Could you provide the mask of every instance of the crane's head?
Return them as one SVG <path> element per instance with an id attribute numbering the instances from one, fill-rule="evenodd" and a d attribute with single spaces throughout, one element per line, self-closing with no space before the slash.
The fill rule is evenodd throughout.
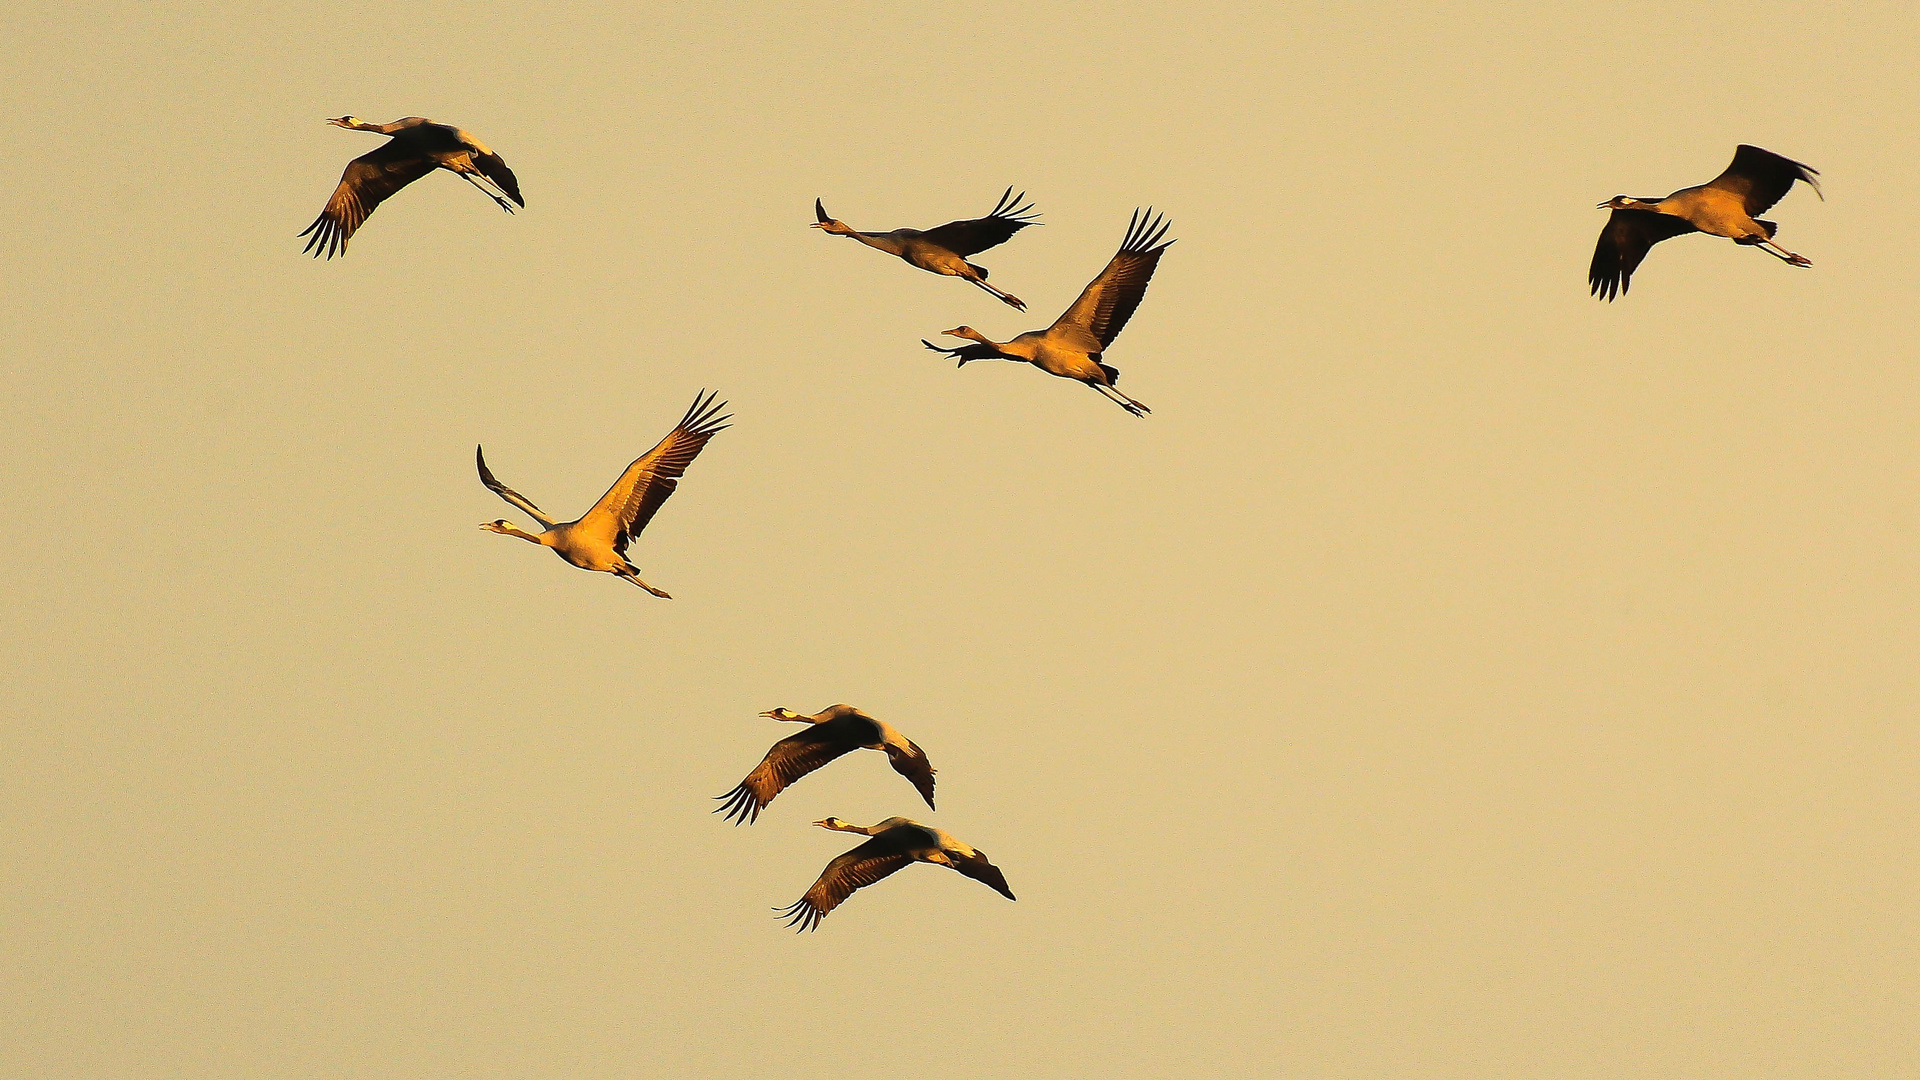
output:
<path id="1" fill-rule="evenodd" d="M 858 831 L 858 827 L 854 826 L 850 823 L 836 817 L 830 817 L 813 822 L 815 826 L 837 831 Z"/>
<path id="2" fill-rule="evenodd" d="M 943 335 L 962 338 L 985 344 L 991 344 L 979 331 L 965 325 L 954 328 L 943 331 Z"/>
<path id="3" fill-rule="evenodd" d="M 1597 204 L 1596 208 L 1611 209 L 1648 209 L 1651 205 L 1641 200 L 1621 194 L 1616 196 L 1605 202 Z"/>
<path id="4" fill-rule="evenodd" d="M 854 230 L 836 219 L 831 218 L 829 214 L 825 211 L 821 200 L 817 198 L 815 209 L 817 222 L 808 227 L 821 229 L 829 234 L 854 236 Z"/>
<path id="5" fill-rule="evenodd" d="M 327 119 L 325 122 L 335 126 L 339 126 L 345 128 L 353 128 L 364 122 L 357 117 L 349 114 L 340 117 Z"/>
<path id="6" fill-rule="evenodd" d="M 805 720 L 806 718 L 789 709 L 783 707 L 763 712 L 759 716 L 784 721 L 794 721 Z"/>
<path id="7" fill-rule="evenodd" d="M 542 543 L 541 538 L 520 529 L 504 519 L 499 519 L 494 521 L 480 524 L 479 528 L 486 531 L 517 537 L 537 544 Z"/>

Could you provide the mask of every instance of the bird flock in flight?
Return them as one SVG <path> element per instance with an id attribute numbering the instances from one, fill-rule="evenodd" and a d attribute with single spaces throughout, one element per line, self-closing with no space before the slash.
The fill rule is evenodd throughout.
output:
<path id="1" fill-rule="evenodd" d="M 1611 301 L 1627 293 L 1633 273 L 1656 242 L 1697 231 L 1758 248 L 1794 267 L 1810 267 L 1811 261 L 1774 243 L 1776 224 L 1760 218 L 1800 180 L 1819 192 L 1815 169 L 1761 148 L 1742 143 L 1724 172 L 1708 183 L 1647 200 L 1618 195 L 1598 206 L 1612 211 L 1597 243 L 1589 273 L 1590 294 Z M 540 525 L 536 534 L 500 518 L 479 527 L 547 547 L 573 566 L 614 575 L 664 600 L 670 595 L 641 579 L 626 553 L 709 441 L 727 426 L 726 404 L 703 389 L 673 430 L 627 467 L 602 498 L 576 520 L 561 523 L 495 477 L 477 446 L 476 465 L 481 484 Z M 1117 390 L 1120 373 L 1103 358 L 1140 303 L 1169 241 L 1165 216 L 1135 209 L 1117 253 L 1050 327 L 997 343 L 965 324 L 943 333 L 973 343 L 948 349 L 923 340 L 925 347 L 959 361 L 1005 360 L 1029 363 L 1050 375 L 1083 382 L 1137 418 L 1152 412 L 1145 404 Z M 302 235 L 314 257 L 344 255 L 351 238 L 383 200 L 437 169 L 452 171 L 485 193 L 510 214 L 525 204 L 515 176 L 503 159 L 467 131 L 414 116 L 376 125 L 349 115 L 327 120 L 337 127 L 386 135 L 389 141 L 349 163 L 325 208 Z M 781 790 L 857 748 L 882 751 L 932 810 L 936 774 L 924 750 L 892 726 L 844 703 L 809 715 L 778 707 L 760 715 L 808 727 L 774 743 L 757 766 L 725 796 L 716 811 L 735 824 L 753 824 Z M 918 861 L 947 866 L 1014 900 L 1004 875 L 984 853 L 942 830 L 902 816 L 861 827 L 832 816 L 812 823 L 830 830 L 860 833 L 869 839 L 832 860 L 800 900 L 777 910 L 791 928 L 810 930 L 855 891 Z M 989 214 L 925 230 L 857 231 L 829 215 L 816 198 L 814 228 L 858 241 L 931 273 L 963 279 L 1023 313 L 1025 302 L 990 283 L 988 270 L 967 260 L 1038 223 L 1031 203 L 1008 187 Z"/>

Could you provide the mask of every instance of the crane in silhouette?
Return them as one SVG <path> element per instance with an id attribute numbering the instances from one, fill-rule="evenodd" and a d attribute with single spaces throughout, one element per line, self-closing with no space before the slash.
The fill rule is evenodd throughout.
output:
<path id="1" fill-rule="evenodd" d="M 640 579 L 637 568 L 626 559 L 626 550 L 676 488 L 680 477 L 713 436 L 726 427 L 729 416 L 718 415 L 727 403 L 714 404 L 715 394 L 700 393 L 679 424 L 650 451 L 634 461 L 586 514 L 574 522 L 557 522 L 526 498 L 497 480 L 485 463 L 482 449 L 476 446 L 476 465 L 483 485 L 542 525 L 539 535 L 522 531 L 504 518 L 479 525 L 481 529 L 518 538 L 549 548 L 570 564 L 583 569 L 610 573 L 662 599 L 672 597 Z"/>
<path id="2" fill-rule="evenodd" d="M 858 889 L 874 883 L 916 862 L 944 865 L 985 884 L 1010 900 L 1015 899 L 1001 870 L 992 864 L 984 853 L 941 830 L 907 818 L 892 817 L 866 827 L 856 826 L 833 816 L 813 823 L 826 829 L 864 834 L 870 839 L 831 861 L 803 897 L 787 907 L 775 909 L 796 931 L 815 930 L 822 919 Z"/>
<path id="3" fill-rule="evenodd" d="M 339 127 L 388 135 L 390 140 L 348 164 L 336 189 L 315 221 L 298 235 L 311 236 L 304 251 L 329 258 L 344 253 L 351 237 L 380 203 L 410 183 L 438 169 L 446 169 L 467 180 L 511 214 L 515 205 L 525 206 L 515 177 L 502 158 L 465 130 L 419 117 L 407 117 L 384 124 L 371 124 L 351 115 L 326 120 Z M 497 193 L 482 183 L 482 178 L 498 189 Z"/>
<path id="4" fill-rule="evenodd" d="M 1123 329 L 1142 300 L 1162 254 L 1174 241 L 1161 241 L 1169 225 L 1149 208 L 1145 213 L 1135 210 L 1122 245 L 1103 271 L 1087 285 L 1076 301 L 1048 329 L 1025 332 L 1006 343 L 996 343 L 966 324 L 943 332 L 977 344 L 945 349 L 922 338 L 923 345 L 930 350 L 958 358 L 958 367 L 975 360 L 1023 361 L 1056 376 L 1080 381 L 1104 395 L 1138 418 L 1152 411 L 1143 403 L 1117 390 L 1120 371 L 1103 362 L 1103 354 Z"/>
<path id="5" fill-rule="evenodd" d="M 1598 240 L 1589 273 L 1590 294 L 1611 301 L 1629 290 L 1631 276 L 1655 243 L 1696 231 L 1732 239 L 1737 244 L 1756 247 L 1795 267 L 1811 267 L 1811 261 L 1774 243 L 1777 224 L 1757 217 L 1779 202 L 1797 181 L 1803 181 L 1821 195 L 1813 168 L 1758 147 L 1741 143 L 1726 170 L 1706 184 L 1680 189 L 1663 198 L 1638 199 L 1620 194 L 1597 206 L 1613 210 Z"/>
<path id="6" fill-rule="evenodd" d="M 913 266 L 939 275 L 960 277 L 1023 312 L 1026 304 L 988 283 L 988 269 L 967 261 L 967 257 L 1005 242 L 1021 229 L 1036 224 L 1031 204 L 1022 205 L 1026 193 L 1013 197 L 1010 186 L 990 213 L 980 218 L 953 221 L 927 231 L 905 228 L 884 232 L 859 232 L 828 215 L 820 199 L 816 199 L 816 223 L 810 226 L 834 235 L 847 236 L 876 249 L 896 256 Z"/>
<path id="7" fill-rule="evenodd" d="M 788 785 L 844 755 L 861 748 L 886 752 L 893 769 L 912 782 L 931 810 L 934 806 L 934 770 L 923 750 L 891 726 L 848 704 L 835 704 L 814 715 L 800 714 L 782 707 L 759 714 L 764 717 L 810 725 L 806 730 L 778 741 L 745 779 L 722 798 L 724 804 L 715 810 L 737 824 L 755 822 L 759 813 Z"/>

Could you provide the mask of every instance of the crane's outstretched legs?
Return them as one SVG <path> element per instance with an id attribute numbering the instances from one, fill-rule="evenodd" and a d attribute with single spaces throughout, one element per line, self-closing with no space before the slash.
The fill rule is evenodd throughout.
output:
<path id="1" fill-rule="evenodd" d="M 1775 256 L 1792 265 L 1802 267 L 1811 267 L 1811 261 L 1801 255 L 1787 250 L 1770 240 L 1765 240 L 1756 245 L 1766 252 Z"/>
<path id="2" fill-rule="evenodd" d="M 1018 298 L 1002 291 L 982 280 L 975 278 L 966 278 L 972 283 L 1000 299 L 1017 310 L 1024 312 L 1027 306 Z"/>
<path id="3" fill-rule="evenodd" d="M 1136 417 L 1142 418 L 1153 410 L 1113 388 L 1100 383 L 1087 383 L 1108 398 Z"/>
<path id="4" fill-rule="evenodd" d="M 673 599 L 669 594 L 650 585 L 639 578 L 636 573 L 630 572 L 626 573 L 616 573 L 616 575 L 655 596 L 664 599 Z"/>
<path id="5" fill-rule="evenodd" d="M 458 174 L 501 206 L 509 214 L 515 213 L 515 209 L 510 201 L 481 183 L 473 174 L 463 172 Z"/>
<path id="6" fill-rule="evenodd" d="M 1809 267 L 1813 264 L 1803 256 L 1785 249 L 1773 241 L 1770 235 L 1754 235 L 1746 237 L 1736 238 L 1735 242 L 1744 246 L 1753 246 L 1792 265 L 1802 267 Z M 1760 222 L 1760 224 L 1771 227 L 1771 222 Z"/>

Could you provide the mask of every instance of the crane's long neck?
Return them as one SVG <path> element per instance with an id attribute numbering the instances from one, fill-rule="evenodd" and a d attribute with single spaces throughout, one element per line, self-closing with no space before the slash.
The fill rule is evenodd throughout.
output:
<path id="1" fill-rule="evenodd" d="M 425 118 L 408 116 L 383 124 L 373 124 L 356 118 L 351 123 L 341 123 L 337 125 L 347 128 L 389 135 L 411 128 L 432 123 Z"/>
<path id="2" fill-rule="evenodd" d="M 836 819 L 830 819 L 829 821 L 822 823 L 822 827 L 832 830 L 856 833 L 869 836 L 875 835 L 878 826 L 860 826 Z"/>
<path id="3" fill-rule="evenodd" d="M 906 248 L 901 240 L 889 233 L 850 232 L 849 235 L 863 244 L 896 256 L 903 254 Z"/>
<path id="4" fill-rule="evenodd" d="M 510 524 L 493 530 L 502 534 L 517 537 L 544 546 L 548 542 L 543 534 L 539 535 L 528 533 Z"/>

